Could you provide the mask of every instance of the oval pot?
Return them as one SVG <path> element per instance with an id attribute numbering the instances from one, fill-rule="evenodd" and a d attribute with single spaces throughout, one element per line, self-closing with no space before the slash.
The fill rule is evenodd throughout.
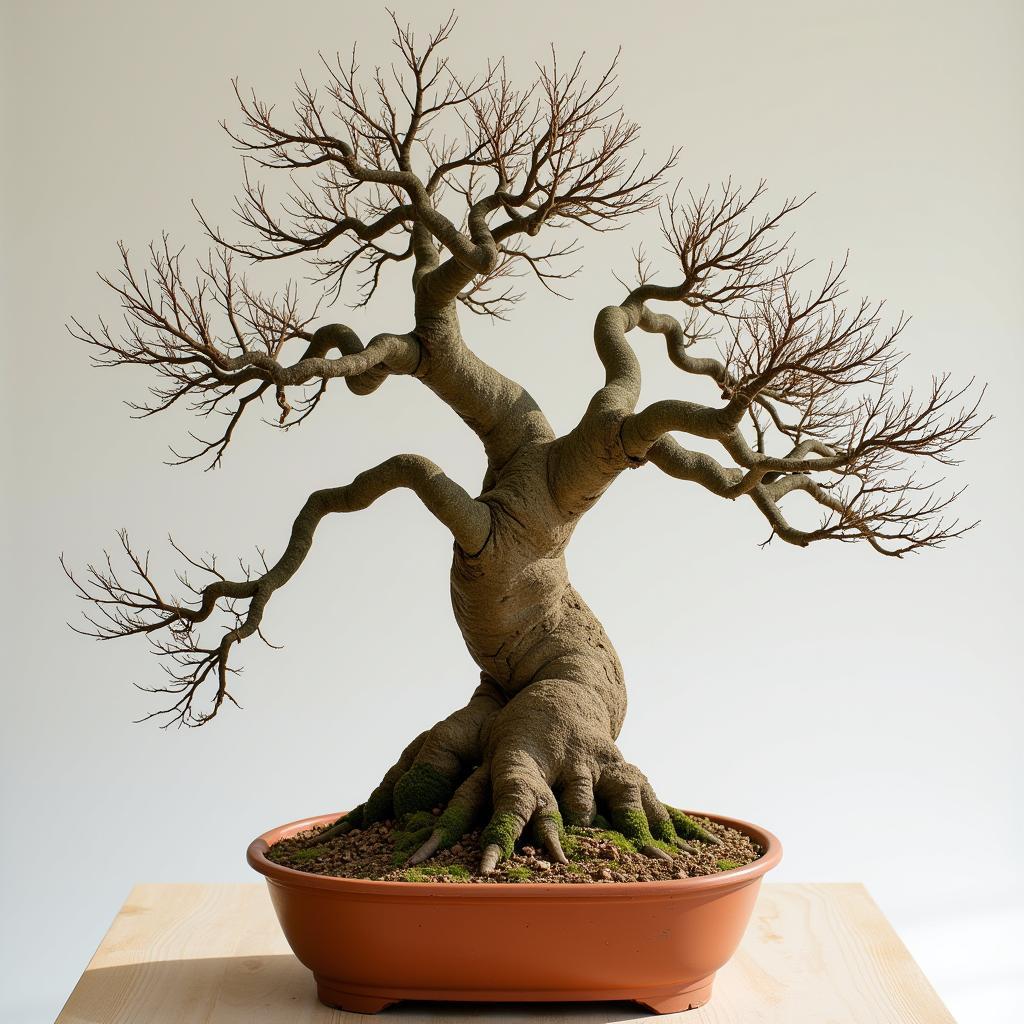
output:
<path id="1" fill-rule="evenodd" d="M 314 973 L 320 1002 L 350 1011 L 372 1014 L 399 1000 L 538 1001 L 633 1000 L 660 1014 L 698 1007 L 709 1000 L 715 972 L 733 955 L 747 927 L 763 875 L 781 860 L 781 844 L 770 832 L 745 822 L 716 815 L 706 815 L 749 836 L 765 853 L 752 864 L 708 876 L 638 883 L 419 883 L 371 881 L 311 874 L 275 864 L 264 856 L 271 845 L 304 830 L 336 820 L 336 813 L 296 821 L 264 833 L 248 846 L 247 862 L 265 877 L 279 922 L 296 957 Z"/>

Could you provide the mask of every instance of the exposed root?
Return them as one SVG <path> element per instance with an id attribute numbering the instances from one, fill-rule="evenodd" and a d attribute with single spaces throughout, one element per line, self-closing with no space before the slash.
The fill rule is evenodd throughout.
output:
<path id="1" fill-rule="evenodd" d="M 312 848 L 318 846 L 322 841 L 335 838 L 347 833 L 357 826 L 352 816 L 356 815 L 361 822 L 363 805 L 360 806 L 339 819 L 325 831 L 315 834 L 306 841 L 306 846 Z"/>
<path id="2" fill-rule="evenodd" d="M 673 859 L 669 853 L 653 845 L 645 845 L 640 848 L 640 852 L 649 857 L 666 861 L 671 863 Z"/>
<path id="3" fill-rule="evenodd" d="M 542 815 L 535 824 L 535 831 L 543 847 L 555 862 L 565 864 L 569 861 L 562 848 L 561 837 L 563 831 L 560 817 L 557 818 L 553 815 Z"/>
<path id="4" fill-rule="evenodd" d="M 503 857 L 503 850 L 498 844 L 490 844 L 485 847 L 481 856 L 480 871 L 481 875 L 489 875 L 493 873 L 499 862 Z"/>
<path id="5" fill-rule="evenodd" d="M 424 862 L 434 855 L 442 847 L 442 840 L 440 830 L 435 830 L 427 840 L 406 862 L 407 866 L 412 867 L 420 864 Z"/>
<path id="6" fill-rule="evenodd" d="M 403 825 L 414 815 L 448 805 L 450 811 L 437 822 L 441 834 L 437 848 L 450 846 L 468 830 L 468 823 L 482 801 L 471 785 L 459 796 L 472 777 L 456 788 L 466 773 L 481 763 L 483 751 L 483 735 L 485 727 L 503 705 L 505 698 L 495 685 L 485 680 L 478 687 L 469 703 L 418 736 L 408 745 L 366 801 L 330 827 L 324 837 L 329 838 L 377 821 L 394 820 Z"/>
<path id="7" fill-rule="evenodd" d="M 682 811 L 662 804 L 642 771 L 624 760 L 610 735 L 612 729 L 599 703 L 572 681 L 546 680 L 537 682 L 506 703 L 493 684 L 483 683 L 470 703 L 411 742 L 368 800 L 315 838 L 316 843 L 384 819 L 396 823 L 395 864 L 415 869 L 483 823 L 480 872 L 491 875 L 501 861 L 511 857 L 526 830 L 553 863 L 567 864 L 565 819 L 572 826 L 596 826 L 615 831 L 627 850 L 668 863 L 676 852 L 695 850 L 694 843 L 717 844 L 719 840 Z"/>
<path id="8" fill-rule="evenodd" d="M 454 845 L 467 833 L 481 816 L 489 800 L 490 775 L 486 768 L 481 767 L 474 770 L 458 788 L 437 821 L 436 825 L 427 840 L 409 859 L 408 864 L 413 866 L 426 860 L 440 849 L 447 849 Z"/>

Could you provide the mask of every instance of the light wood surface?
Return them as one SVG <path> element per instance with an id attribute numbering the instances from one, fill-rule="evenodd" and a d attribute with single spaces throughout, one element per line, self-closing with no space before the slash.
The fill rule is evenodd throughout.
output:
<path id="1" fill-rule="evenodd" d="M 263 883 L 226 885 L 140 885 L 134 888 L 60 1015 L 56 1024 L 345 1024 L 465 1021 L 606 1024 L 636 1020 L 678 1020 L 683 1024 L 950 1024 L 953 1020 L 864 887 L 857 884 L 765 885 L 740 951 L 718 975 L 711 1004 L 697 1010 L 657 1018 L 629 1003 L 515 1004 L 403 1003 L 374 1018 L 329 1009 L 316 1001 L 312 977 L 292 956 L 280 931 Z"/>

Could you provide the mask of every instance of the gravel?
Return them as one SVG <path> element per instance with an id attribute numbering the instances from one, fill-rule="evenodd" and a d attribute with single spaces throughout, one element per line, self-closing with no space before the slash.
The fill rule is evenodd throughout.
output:
<path id="1" fill-rule="evenodd" d="M 425 864 L 409 869 L 394 848 L 400 833 L 392 821 L 380 822 L 316 844 L 315 837 L 328 826 L 312 829 L 275 844 L 266 855 L 273 862 L 310 873 L 347 878 L 392 881 L 470 882 L 482 884 L 543 882 L 572 884 L 658 881 L 707 875 L 750 863 L 763 852 L 744 834 L 709 819 L 694 819 L 722 842 L 720 846 L 692 841 L 693 852 L 677 851 L 670 862 L 650 858 L 637 852 L 620 834 L 596 829 L 570 829 L 564 848 L 570 863 L 564 865 L 552 862 L 547 853 L 528 843 L 517 848 L 513 856 L 501 862 L 490 877 L 477 873 L 481 854 L 479 830 L 469 833 L 451 849 L 439 852 Z"/>

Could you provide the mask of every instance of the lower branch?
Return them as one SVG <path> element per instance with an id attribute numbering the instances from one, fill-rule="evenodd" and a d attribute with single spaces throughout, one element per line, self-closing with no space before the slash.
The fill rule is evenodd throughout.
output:
<path id="1" fill-rule="evenodd" d="M 102 640 L 139 634 L 152 635 L 166 628 L 168 636 L 151 640 L 171 680 L 166 686 L 141 688 L 178 697 L 172 705 L 145 717 L 165 716 L 180 725 L 199 726 L 213 718 L 225 700 L 235 701 L 228 689 L 230 648 L 260 631 L 265 608 L 272 595 L 292 578 L 309 553 L 317 526 L 326 515 L 364 510 L 386 492 L 404 487 L 414 491 L 426 507 L 451 531 L 456 543 L 470 554 L 484 547 L 490 532 L 490 512 L 486 505 L 475 500 L 428 459 L 417 455 L 398 455 L 357 476 L 349 485 L 313 492 L 296 517 L 284 553 L 262 575 L 231 581 L 218 570 L 215 559 L 196 561 L 177 549 L 192 567 L 216 578 L 203 588 L 193 586 L 183 572 L 177 578 L 196 598 L 194 608 L 164 597 L 150 574 L 148 557 L 135 554 L 124 531 L 119 537 L 130 564 L 129 574 L 123 581 L 107 554 L 105 569 L 90 565 L 80 582 L 61 560 L 80 597 L 95 606 L 94 614 L 84 616 L 90 627 L 78 631 Z M 194 627 L 210 618 L 219 609 L 235 620 L 214 647 L 203 647 Z M 198 710 L 195 706 L 200 689 L 209 681 L 217 685 L 208 710 Z"/>

